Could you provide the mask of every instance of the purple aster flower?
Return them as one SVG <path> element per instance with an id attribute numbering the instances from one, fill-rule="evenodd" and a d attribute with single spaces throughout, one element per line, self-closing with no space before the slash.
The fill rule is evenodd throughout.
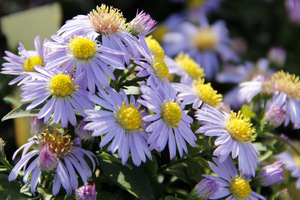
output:
<path id="1" fill-rule="evenodd" d="M 151 18 L 152 17 L 148 14 L 144 13 L 144 11 L 141 11 L 139 14 L 138 11 L 134 19 L 130 21 L 127 25 L 127 31 L 133 35 L 136 36 L 140 37 L 144 37 L 152 32 L 155 28 L 154 26 L 155 26 L 157 22 Z"/>
<path id="2" fill-rule="evenodd" d="M 187 115 L 188 111 L 184 110 L 183 111 L 185 104 L 180 101 L 179 100 L 174 90 L 170 90 L 166 91 L 159 88 L 153 88 L 145 86 L 141 86 L 140 91 L 142 92 L 142 96 L 143 100 L 137 100 L 142 104 L 154 113 L 146 115 L 143 119 L 144 120 L 151 123 L 146 129 L 147 132 L 151 133 L 147 141 L 150 145 L 150 149 L 155 149 L 160 152 L 164 150 L 168 142 L 168 146 L 170 154 L 170 159 L 173 159 L 176 155 L 176 148 L 179 152 L 180 157 L 184 156 L 183 155 L 183 150 L 188 153 L 186 142 L 195 147 L 197 138 L 191 129 L 190 124 L 193 123 L 193 119 Z"/>
<path id="3" fill-rule="evenodd" d="M 103 46 L 96 40 L 95 36 L 91 35 L 92 36 L 76 36 L 66 39 L 65 40 L 58 36 L 51 36 L 54 42 L 50 42 L 46 45 L 53 50 L 49 55 L 48 62 L 49 63 L 45 66 L 49 69 L 60 69 L 67 72 L 72 73 L 73 71 L 75 77 L 80 74 L 84 72 L 83 85 L 89 89 L 93 94 L 95 91 L 95 85 L 101 88 L 109 85 L 109 78 L 113 80 L 115 79 L 113 72 L 114 69 L 119 69 L 124 70 L 125 68 L 122 58 L 123 53 Z"/>
<path id="4" fill-rule="evenodd" d="M 240 111 L 236 113 L 232 111 L 229 113 L 221 112 L 210 106 L 205 104 L 197 111 L 195 115 L 201 126 L 195 133 L 204 133 L 204 135 L 209 137 L 218 136 L 214 143 L 217 147 L 213 154 L 219 158 L 220 162 L 224 162 L 231 152 L 232 159 L 238 158 L 239 168 L 241 172 L 246 175 L 253 176 L 255 175 L 255 171 L 259 163 L 258 157 L 259 153 L 258 151 L 251 142 L 255 140 L 255 130 L 250 122 L 248 118 L 244 118 Z"/>
<path id="5" fill-rule="evenodd" d="M 53 119 L 56 124 L 60 122 L 65 129 L 68 125 L 68 120 L 74 126 L 77 124 L 74 109 L 82 116 L 87 116 L 84 112 L 84 108 L 93 108 L 94 106 L 92 102 L 88 99 L 88 93 L 80 84 L 81 79 L 83 78 L 83 73 L 81 76 L 77 76 L 74 80 L 69 74 L 60 73 L 56 71 L 48 71 L 41 67 L 35 65 L 36 72 L 32 72 L 28 74 L 32 77 L 32 80 L 26 82 L 20 89 L 24 91 L 21 95 L 21 102 L 25 102 L 34 101 L 25 109 L 30 110 L 44 103 L 45 103 L 42 107 L 37 116 L 38 119 L 44 118 L 45 125 L 49 120 L 51 115 L 53 114 Z M 48 101 L 46 100 L 51 99 Z"/>
<path id="6" fill-rule="evenodd" d="M 28 72 L 30 72 L 35 71 L 35 70 L 34 66 L 38 65 L 39 66 L 45 66 L 47 52 L 49 51 L 45 46 L 45 44 L 47 40 L 45 39 L 41 47 L 40 41 L 40 37 L 36 36 L 34 40 L 35 51 L 30 51 L 26 50 L 24 46 L 20 42 L 19 45 L 18 52 L 19 56 L 12 53 L 8 51 L 5 51 L 6 56 L 4 56 L 4 60 L 8 61 L 9 62 L 3 64 L 3 67 L 1 73 L 4 74 L 16 75 L 19 76 L 13 79 L 13 80 L 9 82 L 9 85 L 12 85 L 18 83 L 19 86 L 31 78 L 28 76 Z"/>
<path id="7" fill-rule="evenodd" d="M 120 51 L 124 53 L 123 57 L 126 64 L 129 64 L 129 60 L 132 58 L 138 58 L 142 52 L 141 47 L 135 36 L 126 31 L 126 26 L 125 24 L 126 20 L 123 15 L 118 9 L 102 4 L 100 7 L 98 6 L 87 15 L 79 15 L 68 21 L 58 30 L 58 34 L 65 38 L 69 38 L 75 35 L 84 35 L 91 36 L 95 38 L 99 37 L 99 39 L 103 46 L 111 48 Z"/>
<path id="8" fill-rule="evenodd" d="M 82 182 L 86 184 L 87 180 L 92 177 L 92 173 L 95 169 L 96 164 L 95 162 L 96 156 L 90 152 L 81 148 L 80 138 L 78 138 L 71 140 L 71 135 L 63 134 L 61 128 L 51 132 L 47 130 L 29 139 L 27 143 L 23 145 L 13 154 L 13 160 L 19 152 L 23 149 L 22 157 L 9 174 L 8 180 L 12 181 L 16 179 L 20 171 L 23 169 L 24 173 L 23 180 L 26 184 L 30 183 L 31 192 L 34 194 L 38 184 L 44 184 L 40 181 L 44 180 L 39 177 L 43 176 L 42 171 L 46 172 L 54 171 L 54 181 L 52 187 L 52 192 L 55 197 L 58 193 L 62 185 L 66 191 L 68 196 L 70 196 L 75 188 L 78 188 L 77 173 L 81 178 Z M 92 171 L 83 156 L 87 156 L 93 165 Z M 33 149 L 30 152 L 29 149 Z"/>
<path id="9" fill-rule="evenodd" d="M 84 183 L 86 184 L 84 185 L 79 188 L 78 188 L 75 190 L 76 194 L 76 200 L 96 200 L 97 198 L 97 194 L 95 186 L 95 182 L 93 185 L 89 185 L 88 183 Z"/>
<path id="10" fill-rule="evenodd" d="M 268 102 L 269 104 L 267 107 L 265 114 L 265 119 L 266 121 L 270 126 L 275 128 L 281 125 L 285 119 L 286 117 L 286 115 L 282 107 L 285 101 L 286 97 L 287 96 L 283 93 L 282 93 L 277 97 L 273 98 L 273 100 Z"/>
<path id="11" fill-rule="evenodd" d="M 300 1 L 298 0 L 285 0 L 285 4 L 287 11 L 290 21 L 298 24 L 300 23 Z"/>
<path id="12" fill-rule="evenodd" d="M 238 200 L 242 199 L 245 200 L 256 200 L 260 199 L 265 200 L 265 198 L 259 194 L 252 191 L 249 183 L 251 179 L 243 174 L 238 172 L 232 160 L 229 157 L 222 162 L 214 157 L 213 158 L 214 163 L 209 162 L 210 168 L 219 176 L 207 175 L 203 175 L 206 179 L 213 180 L 219 184 L 219 189 L 208 199 L 221 199 L 219 198 L 228 197 L 225 199 Z"/>
<path id="13" fill-rule="evenodd" d="M 203 178 L 195 187 L 194 189 L 195 191 L 191 193 L 196 193 L 192 195 L 194 195 L 198 197 L 198 199 L 205 200 L 210 199 L 220 188 L 220 186 L 218 182 L 214 180 L 206 179 L 208 178 Z"/>
<path id="14" fill-rule="evenodd" d="M 187 85 L 179 83 L 174 83 L 172 84 L 176 91 L 179 92 L 178 97 L 179 97 L 184 100 L 185 104 L 189 104 L 193 103 L 192 109 L 197 109 L 204 103 L 214 107 L 217 107 L 222 100 L 222 96 L 221 94 L 217 94 L 217 91 L 213 89 L 210 83 L 205 83 L 204 84 L 205 80 L 204 78 L 196 80 L 191 84 Z"/>
<path id="15" fill-rule="evenodd" d="M 271 63 L 273 63 L 279 67 L 281 67 L 285 64 L 286 58 L 286 51 L 283 47 L 277 46 L 275 46 L 271 48 L 270 49 L 268 52 L 268 56 L 267 56 Z"/>
<path id="16" fill-rule="evenodd" d="M 142 110 L 140 110 L 140 106 L 131 94 L 129 101 L 127 96 L 122 89 L 120 94 L 113 89 L 108 87 L 105 91 L 101 90 L 96 94 L 90 97 L 95 104 L 105 108 L 98 110 L 86 110 L 88 117 L 85 118 L 86 123 L 84 129 L 94 131 L 92 135 L 95 137 L 104 135 L 99 145 L 100 149 L 111 141 L 111 142 L 107 149 L 113 153 L 118 151 L 118 155 L 124 165 L 127 162 L 130 152 L 133 163 L 137 166 L 141 165 L 141 161 L 146 162 L 146 156 L 150 159 L 152 159 L 147 143 L 148 135 L 143 128 L 145 124 L 142 118 Z"/>
<path id="17" fill-rule="evenodd" d="M 296 188 L 299 189 L 300 189 L 300 168 L 298 162 L 299 164 L 299 156 L 292 156 L 288 151 L 284 152 L 274 156 L 277 160 L 281 162 L 285 165 L 285 169 L 289 171 L 291 171 L 291 176 L 297 179 L 296 182 Z"/>
<path id="18" fill-rule="evenodd" d="M 218 21 L 211 25 L 210 25 L 205 17 L 201 17 L 199 24 L 199 27 L 189 22 L 184 22 L 177 25 L 181 28 L 180 31 L 168 33 L 164 36 L 164 48 L 167 55 L 171 57 L 175 56 L 182 51 L 190 55 L 200 66 L 204 68 L 206 76 L 208 80 L 212 79 L 219 70 L 220 61 L 219 58 L 220 57 L 222 61 L 226 61 L 230 60 L 237 61 L 239 60 L 238 56 L 233 52 L 229 46 L 230 42 L 228 36 L 228 32 L 223 21 Z"/>
<path id="19" fill-rule="evenodd" d="M 285 180 L 284 175 L 284 168 L 281 166 L 283 165 L 282 162 L 278 161 L 270 165 L 266 166 L 261 169 L 259 174 L 258 174 L 257 178 L 259 178 L 264 186 L 269 186 L 274 184 L 279 183 Z"/>

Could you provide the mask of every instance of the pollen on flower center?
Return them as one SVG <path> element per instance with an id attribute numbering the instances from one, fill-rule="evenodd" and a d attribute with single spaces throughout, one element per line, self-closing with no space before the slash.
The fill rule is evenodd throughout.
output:
<path id="1" fill-rule="evenodd" d="M 191 0 L 187 1 L 187 7 L 190 8 L 195 8 L 200 6 L 205 3 L 206 0 Z"/>
<path id="2" fill-rule="evenodd" d="M 193 79 L 201 78 L 205 77 L 205 73 L 203 68 L 201 68 L 199 64 L 194 61 L 188 54 L 184 54 L 182 51 L 176 58 L 175 56 L 175 60 L 182 69 Z"/>
<path id="3" fill-rule="evenodd" d="M 75 35 L 74 39 L 70 38 L 70 44 L 68 44 L 69 47 L 72 51 L 75 57 L 81 59 L 87 59 L 92 57 L 96 51 L 96 46 L 95 42 L 92 41 L 87 38 L 77 38 Z"/>
<path id="4" fill-rule="evenodd" d="M 225 123 L 226 129 L 234 140 L 236 140 L 240 142 L 250 142 L 255 140 L 255 136 L 254 135 L 255 130 L 256 129 L 252 128 L 252 123 L 250 123 L 248 118 L 243 119 L 243 116 L 240 111 L 237 113 L 231 111 L 229 118 Z"/>
<path id="5" fill-rule="evenodd" d="M 146 36 L 146 42 L 148 47 L 150 51 L 154 56 L 154 57 L 158 57 L 159 58 L 164 59 L 166 56 L 163 49 L 157 41 L 158 40 L 153 39 L 152 36 L 148 36 L 147 38 Z"/>
<path id="6" fill-rule="evenodd" d="M 167 77 L 168 77 L 169 73 L 169 69 L 165 63 L 161 58 L 156 57 L 156 58 L 153 59 L 153 62 L 152 67 L 156 76 L 160 79 L 162 80 L 163 79 Z"/>
<path id="7" fill-rule="evenodd" d="M 297 76 L 293 74 L 292 75 L 286 72 L 280 71 L 278 72 L 277 72 L 270 77 L 270 79 L 273 84 L 276 91 L 283 92 L 288 95 L 288 97 L 296 100 L 300 100 L 300 89 L 299 91 L 300 85 L 299 76 Z"/>
<path id="8" fill-rule="evenodd" d="M 39 56 L 33 56 L 31 57 L 30 57 L 25 61 L 24 66 L 24 70 L 28 72 L 35 71 L 34 67 L 35 65 L 42 66 L 43 66 L 43 59 Z"/>
<path id="9" fill-rule="evenodd" d="M 50 151 L 55 153 L 56 154 L 58 158 L 63 156 L 69 153 L 72 149 L 73 142 L 71 140 L 71 136 L 69 135 L 62 135 L 61 133 L 61 129 L 57 129 L 55 132 L 51 133 L 48 132 L 48 130 L 45 131 L 40 134 L 38 138 L 42 146 L 46 145 L 47 141 L 48 142 L 49 148 Z"/>
<path id="10" fill-rule="evenodd" d="M 116 9 L 111 6 L 109 7 L 103 4 L 102 3 L 101 7 L 97 6 L 96 10 L 92 10 L 88 15 L 88 17 L 92 24 L 94 28 L 98 33 L 105 34 L 113 34 L 123 29 L 125 29 L 125 18 L 123 18 L 123 14 L 117 9 Z"/>
<path id="11" fill-rule="evenodd" d="M 161 109 L 161 114 L 162 118 L 166 124 L 170 127 L 176 127 L 179 122 L 180 122 L 182 114 L 181 109 L 176 103 L 169 102 L 165 104 L 164 105 Z"/>
<path id="12" fill-rule="evenodd" d="M 122 105 L 122 107 L 120 107 L 115 115 L 115 117 L 120 125 L 127 131 L 129 132 L 133 132 L 140 129 L 140 127 L 144 125 L 142 122 L 141 115 L 142 112 L 139 112 L 138 107 L 136 108 L 133 107 L 133 104 L 127 105 L 125 105 L 125 100 Z"/>
<path id="13" fill-rule="evenodd" d="M 194 35 L 192 39 L 196 48 L 197 48 L 201 51 L 205 51 L 214 49 L 217 44 L 218 44 L 219 40 L 218 36 L 214 33 L 211 27 L 207 27 L 209 28 L 200 28 L 196 34 Z"/>
<path id="14" fill-rule="evenodd" d="M 59 74 L 55 76 L 54 76 L 51 81 L 50 88 L 50 92 L 51 90 L 52 95 L 59 97 L 64 97 L 69 95 L 76 90 L 76 86 L 77 85 L 73 84 L 71 77 L 68 75 Z"/>
<path id="15" fill-rule="evenodd" d="M 199 79 L 194 81 L 194 83 L 193 88 L 198 97 L 205 103 L 213 107 L 216 107 L 222 100 L 222 96 L 221 94 L 217 94 L 217 91 L 213 89 L 210 83 L 204 84 L 205 79 L 204 78 L 200 79 L 199 77 Z"/>
<path id="16" fill-rule="evenodd" d="M 251 180 L 247 181 L 245 179 L 240 176 L 240 177 L 234 179 L 232 183 L 230 184 L 230 188 L 229 188 L 233 196 L 237 199 L 241 199 L 246 198 L 250 196 L 251 188 L 249 183 L 250 181 Z"/>

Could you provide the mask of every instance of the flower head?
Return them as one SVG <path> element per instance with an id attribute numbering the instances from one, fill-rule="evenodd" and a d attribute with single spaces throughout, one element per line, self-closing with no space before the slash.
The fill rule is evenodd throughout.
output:
<path id="1" fill-rule="evenodd" d="M 21 56 L 18 56 L 8 51 L 5 52 L 6 56 L 5 55 L 4 59 L 9 62 L 3 64 L 3 67 L 1 73 L 4 74 L 17 75 L 19 76 L 13 79 L 13 80 L 9 82 L 9 86 L 10 85 L 17 83 L 20 85 L 27 81 L 30 77 L 31 76 L 28 76 L 28 72 L 36 71 L 35 70 L 34 66 L 40 66 L 44 67 L 46 63 L 46 56 L 48 52 L 49 51 L 45 45 L 46 41 L 47 42 L 46 38 L 42 46 L 40 43 L 40 37 L 36 36 L 34 40 L 35 51 L 30 51 L 26 50 L 24 46 L 21 43 L 19 44 L 18 53 Z"/>
<path id="2" fill-rule="evenodd" d="M 260 172 L 257 177 L 259 178 L 264 186 L 269 186 L 274 184 L 279 183 L 285 180 L 284 175 L 284 170 L 282 166 L 283 165 L 282 162 L 278 161 L 270 165 L 263 167 L 260 171 Z"/>
<path id="3" fill-rule="evenodd" d="M 91 185 L 87 183 L 84 184 L 86 185 L 81 186 L 81 187 L 76 189 L 75 191 L 76 195 L 76 200 L 96 200 L 97 198 L 97 194 L 95 186 L 95 182 L 93 185 Z"/>
<path id="4" fill-rule="evenodd" d="M 259 163 L 258 157 L 259 153 L 251 142 L 255 140 L 255 130 L 250 122 L 248 118 L 244 118 L 240 112 L 236 113 L 232 111 L 231 113 L 223 113 L 208 105 L 204 105 L 200 110 L 196 111 L 195 115 L 199 122 L 201 126 L 195 133 L 204 133 L 204 135 L 212 137 L 213 136 L 219 137 L 215 140 L 215 144 L 217 147 L 215 151 L 214 150 L 214 155 L 218 157 L 221 163 L 229 156 L 230 152 L 233 159 L 238 157 L 239 167 L 240 171 L 245 175 L 254 176 L 256 170 Z"/>
<path id="5" fill-rule="evenodd" d="M 137 13 L 136 17 L 127 24 L 127 31 L 136 36 L 145 36 L 152 32 L 155 28 L 153 27 L 155 26 L 157 22 L 156 21 L 152 19 L 150 15 L 145 13 L 142 11 L 139 13 Z"/>
<path id="6" fill-rule="evenodd" d="M 181 102 L 176 95 L 175 91 L 171 90 L 165 91 L 158 88 L 153 88 L 145 86 L 141 86 L 140 89 L 142 93 L 142 100 L 137 100 L 146 107 L 154 113 L 152 114 L 148 113 L 143 119 L 146 121 L 152 123 L 145 130 L 151 134 L 147 141 L 151 149 L 155 149 L 159 151 L 163 151 L 168 143 L 169 150 L 170 154 L 170 159 L 174 158 L 176 154 L 176 149 L 178 149 L 180 157 L 184 156 L 183 155 L 183 149 L 186 153 L 188 152 L 186 142 L 193 146 L 196 146 L 195 142 L 197 138 L 191 130 L 190 125 L 192 122 L 192 118 L 187 115 L 187 111 L 184 110 L 185 104 Z"/>
<path id="7" fill-rule="evenodd" d="M 217 181 L 208 179 L 207 178 L 203 178 L 194 188 L 195 192 L 194 192 L 197 197 L 202 200 L 206 200 L 213 196 L 220 188 L 220 184 Z"/>
<path id="8" fill-rule="evenodd" d="M 50 118 L 53 113 L 53 119 L 56 124 L 60 122 L 64 128 L 68 126 L 68 120 L 72 125 L 76 125 L 76 119 L 74 109 L 83 116 L 85 117 L 84 108 L 92 108 L 94 107 L 91 101 L 89 100 L 87 91 L 83 89 L 80 83 L 82 76 L 79 76 L 74 79 L 68 74 L 66 74 L 56 71 L 48 71 L 40 67 L 36 66 L 37 72 L 31 72 L 29 76 L 33 77 L 32 80 L 26 82 L 20 89 L 24 91 L 21 95 L 22 98 L 21 101 L 24 102 L 35 100 L 25 109 L 30 110 L 41 104 L 45 103 L 42 107 L 38 114 L 37 119 L 44 119 L 44 123 L 46 124 Z"/>
<path id="9" fill-rule="evenodd" d="M 137 166 L 141 165 L 141 161 L 146 162 L 146 156 L 151 160 L 151 154 L 146 142 L 148 135 L 143 128 L 145 124 L 142 118 L 143 111 L 140 109 L 140 105 L 135 100 L 133 96 L 130 96 L 130 101 L 122 89 L 120 94 L 111 88 L 106 88 L 106 92 L 102 90 L 91 97 L 95 104 L 106 109 L 94 110 L 86 110 L 88 117 L 85 118 L 86 123 L 84 129 L 92 131 L 94 137 L 103 135 L 104 136 L 99 145 L 101 148 L 112 141 L 107 150 L 114 153 L 118 150 L 118 155 L 124 165 L 127 162 L 130 152 L 133 163 Z"/>
<path id="10" fill-rule="evenodd" d="M 214 163 L 209 162 L 210 167 L 218 176 L 218 177 L 211 175 L 202 175 L 207 179 L 212 180 L 219 184 L 219 188 L 209 199 L 217 199 L 225 197 L 235 200 L 245 199 L 246 200 L 257 199 L 261 199 L 265 200 L 264 197 L 252 191 L 250 184 L 249 184 L 251 180 L 246 176 L 242 174 L 239 174 L 232 160 L 228 158 L 221 162 L 213 156 Z"/>
<path id="11" fill-rule="evenodd" d="M 22 146 L 14 153 L 13 158 L 14 159 L 20 150 L 24 149 L 21 158 L 9 174 L 8 181 L 14 181 L 23 167 L 24 175 L 23 179 L 24 183 L 30 182 L 31 191 L 33 194 L 38 184 L 42 184 L 40 177 L 43 176 L 42 171 L 48 173 L 54 173 L 54 181 L 52 187 L 52 192 L 55 197 L 58 193 L 62 185 L 66 191 L 68 196 L 70 196 L 73 190 L 78 187 L 77 172 L 79 175 L 83 183 L 87 183 L 87 179 L 91 177 L 96 165 L 94 158 L 96 158 L 93 153 L 90 152 L 81 148 L 81 144 L 79 138 L 72 140 L 71 139 L 70 135 L 63 133 L 61 129 L 57 129 L 53 130 L 46 130 L 29 139 L 27 143 Z M 92 171 L 83 156 L 87 156 L 93 165 Z M 28 161 L 32 159 L 32 163 Z M 29 149 L 33 149 L 30 152 Z"/>

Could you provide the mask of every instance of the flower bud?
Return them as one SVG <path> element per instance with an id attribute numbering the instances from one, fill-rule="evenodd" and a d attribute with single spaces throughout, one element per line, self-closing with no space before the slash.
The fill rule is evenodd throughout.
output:
<path id="1" fill-rule="evenodd" d="M 41 151 L 39 156 L 38 163 L 38 167 L 42 170 L 40 171 L 50 172 L 54 171 L 56 168 L 58 163 L 58 159 L 55 153 L 51 151 L 49 147 L 49 143 L 47 142 Z"/>
<path id="2" fill-rule="evenodd" d="M 269 186 L 273 184 L 279 183 L 285 180 L 284 175 L 284 168 L 282 167 L 282 163 L 279 161 L 276 162 L 270 165 L 263 167 L 260 172 L 258 176 L 258 177 L 261 181 L 264 186 Z"/>
<path id="3" fill-rule="evenodd" d="M 75 126 L 75 133 L 80 139 L 80 140 L 84 141 L 88 141 L 92 139 L 93 139 L 92 132 L 92 131 L 85 130 L 84 127 L 87 124 L 83 121 L 79 122 L 81 123 L 77 123 L 79 124 Z"/>
<path id="4" fill-rule="evenodd" d="M 286 115 L 285 114 L 283 110 L 279 107 L 274 106 L 270 108 L 265 114 L 265 119 L 269 125 L 275 128 L 279 126 L 283 123 L 284 120 Z"/>
<path id="5" fill-rule="evenodd" d="M 6 157 L 4 149 L 5 143 L 5 142 L 1 137 L 0 139 L 0 158 L 5 158 Z"/>
<path id="6" fill-rule="evenodd" d="M 79 200 L 96 200 L 97 197 L 97 193 L 95 187 L 95 183 L 92 185 L 87 184 L 89 183 L 85 183 L 85 185 L 80 187 L 75 190 L 76 195 L 76 199 Z"/>
<path id="7" fill-rule="evenodd" d="M 194 189 L 190 194 L 188 200 L 206 200 L 211 198 L 218 190 L 219 189 L 219 185 L 216 181 L 205 178 L 204 178 L 196 185 Z"/>

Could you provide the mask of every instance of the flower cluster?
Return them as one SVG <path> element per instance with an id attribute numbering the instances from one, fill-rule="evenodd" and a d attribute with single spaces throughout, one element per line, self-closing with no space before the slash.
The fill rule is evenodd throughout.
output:
<path id="1" fill-rule="evenodd" d="M 299 167 L 295 158 L 285 151 L 288 147 L 298 153 L 292 143 L 272 132 L 278 127 L 292 125 L 294 129 L 300 129 L 300 84 L 299 77 L 284 71 L 270 70 L 268 59 L 260 59 L 257 64 L 249 62 L 235 66 L 241 59 L 232 48 L 225 22 L 219 21 L 210 24 L 205 14 L 217 9 L 206 1 L 201 9 L 195 9 L 196 5 L 194 1 L 188 1 L 189 11 L 182 19 L 188 20 L 175 25 L 169 22 L 169 32 L 162 38 L 155 37 L 156 21 L 143 11 L 137 13 L 134 19 L 128 22 L 119 9 L 102 4 L 86 15 L 79 15 L 69 20 L 49 39 L 41 43 L 38 35 L 34 40 L 35 51 L 26 50 L 21 43 L 17 55 L 7 51 L 1 73 L 17 76 L 9 84 L 19 86 L 22 105 L 6 115 L 4 119 L 16 118 L 22 116 L 32 117 L 32 137 L 14 153 L 13 160 L 20 158 L 13 168 L 7 161 L 2 147 L 0 161 L 5 165 L 9 183 L 18 180 L 22 186 L 30 188 L 30 197 L 74 198 L 85 200 L 93 200 L 102 195 L 108 199 L 112 199 L 118 186 L 140 199 L 161 199 L 169 195 L 177 195 L 172 188 L 183 183 L 188 184 L 190 190 L 179 195 L 190 200 L 195 199 L 264 199 L 271 198 L 270 194 L 262 192 L 261 188 L 267 187 L 277 195 L 286 187 L 284 169 L 293 171 L 291 177 L 298 179 L 296 187 L 300 189 Z M 228 82 L 239 84 L 227 94 L 221 94 L 215 87 L 215 82 L 224 83 Z M 231 62 L 223 70 L 219 73 L 221 65 Z M 197 20 L 191 16 L 197 12 Z M 221 0 L 215 1 L 218 6 Z M 116 196 L 124 194 L 120 192 Z"/>

